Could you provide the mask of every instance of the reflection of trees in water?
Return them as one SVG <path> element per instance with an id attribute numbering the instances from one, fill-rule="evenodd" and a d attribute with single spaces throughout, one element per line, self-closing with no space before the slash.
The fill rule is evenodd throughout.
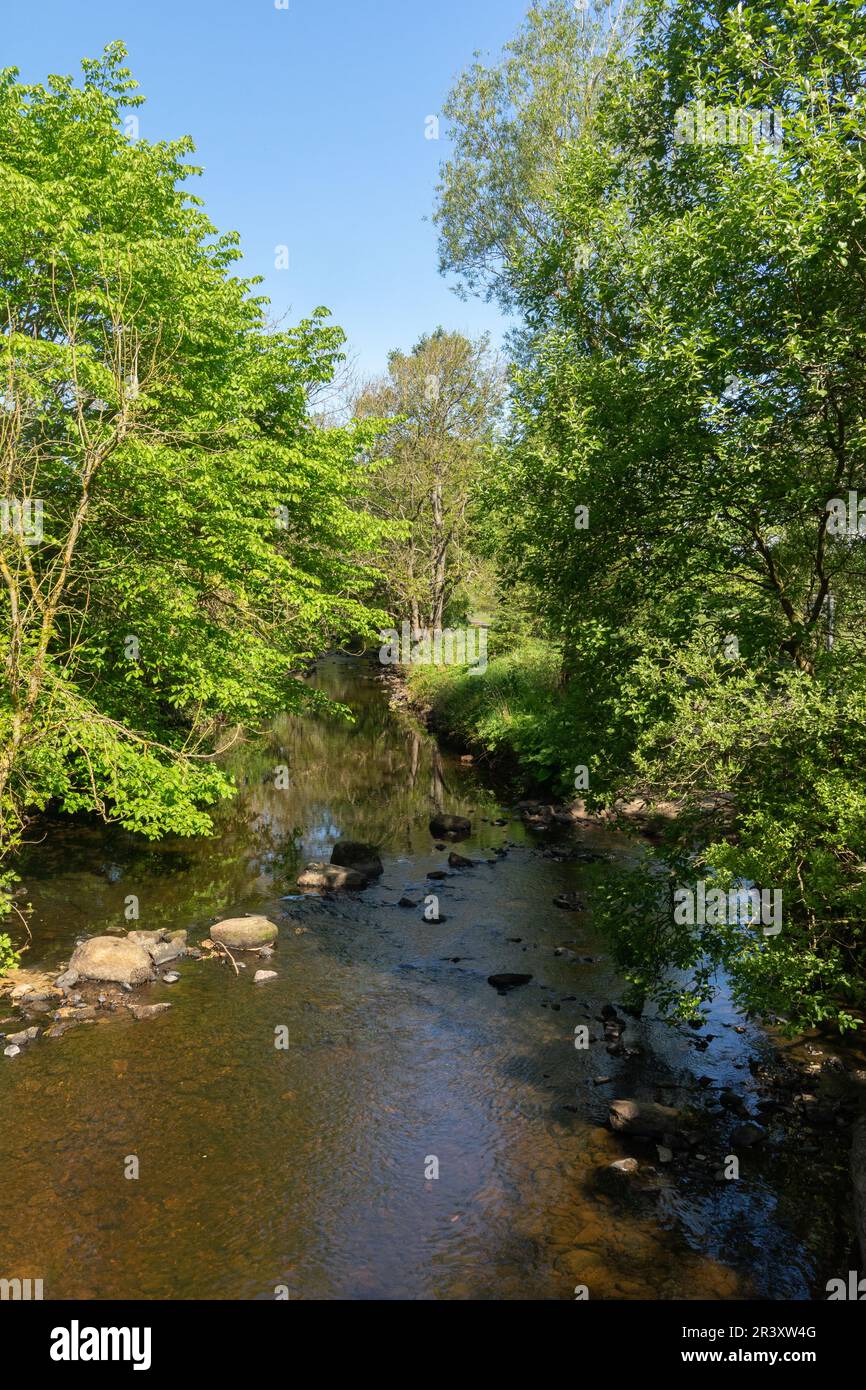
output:
<path id="1" fill-rule="evenodd" d="M 52 834 L 44 849 L 33 848 L 28 869 L 35 909 L 46 931 L 57 940 L 82 931 L 93 932 L 129 927 L 188 926 L 225 912 L 252 908 L 264 897 L 290 892 L 304 860 L 329 856 L 332 843 L 341 836 L 371 841 L 387 851 L 407 853 L 429 843 L 427 823 L 433 809 L 466 814 L 486 795 L 474 786 L 472 774 L 449 775 L 448 764 L 432 737 L 388 709 L 381 683 L 364 678 L 363 662 L 326 662 L 318 679 L 332 699 L 351 704 L 354 718 L 281 716 L 262 734 L 234 747 L 225 762 L 237 781 L 239 794 L 214 812 L 214 836 L 191 840 L 172 839 L 153 846 L 116 828 L 75 823 L 63 832 L 63 854 Z M 139 896 L 141 917 L 135 924 L 123 916 L 128 894 Z M 287 767 L 287 788 L 277 786 L 276 772 Z"/>
<path id="2" fill-rule="evenodd" d="M 354 723 L 328 717 L 314 720 L 287 715 L 278 718 L 264 739 L 237 751 L 229 765 L 242 787 L 241 804 L 223 812 L 221 819 L 243 814 L 277 838 L 295 837 L 302 825 L 308 838 L 330 842 L 337 835 L 368 840 L 386 848 L 404 845 L 411 828 L 425 824 L 432 810 L 453 809 L 460 813 L 468 800 L 446 775 L 446 764 L 435 741 L 420 730 L 399 725 L 381 702 L 377 708 L 362 704 Z M 288 769 L 288 788 L 276 786 L 276 770 L 283 765 Z"/>
<path id="3" fill-rule="evenodd" d="M 431 760 L 430 797 L 434 810 L 439 811 L 444 810 L 447 787 L 444 775 L 442 757 L 438 746 L 434 744 Z"/>

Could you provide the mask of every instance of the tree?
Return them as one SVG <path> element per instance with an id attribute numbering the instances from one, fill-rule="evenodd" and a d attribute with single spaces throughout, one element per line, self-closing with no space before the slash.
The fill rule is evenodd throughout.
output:
<path id="1" fill-rule="evenodd" d="M 866 34 L 859 5 L 810 6 L 787 0 L 758 7 L 680 1 L 649 6 L 641 40 L 562 159 L 544 245 L 523 255 L 511 283 L 536 337 L 518 376 L 511 447 L 490 488 L 505 582 L 529 585 L 547 633 L 561 645 L 569 681 L 562 745 L 569 762 L 588 764 L 597 803 L 635 792 L 676 798 L 684 808 L 667 846 L 672 879 L 644 874 L 611 900 L 610 918 L 623 962 L 644 994 L 655 991 L 689 1011 L 712 992 L 715 970 L 728 969 L 742 1003 L 802 1025 L 828 1018 L 849 1027 L 866 994 L 866 782 L 863 530 L 850 516 L 866 493 L 865 198 L 862 136 Z M 771 940 L 757 927 L 686 929 L 671 913 L 671 886 L 703 876 L 726 888 L 746 881 L 783 892 L 784 932 Z M 670 968 L 695 970 L 694 983 L 679 989 Z"/>
<path id="2" fill-rule="evenodd" d="M 123 112 L 141 101 L 117 43 L 83 66 L 84 83 L 54 77 L 48 86 L 23 86 L 12 68 L 0 74 L 0 492 L 3 504 L 0 544 L 0 852 L 9 852 L 29 813 L 52 801 L 63 811 L 91 810 L 148 836 L 208 831 L 207 804 L 231 792 L 230 781 L 212 760 L 221 729 L 251 722 L 306 698 L 291 670 L 335 635 L 375 628 L 381 618 L 365 604 L 377 576 L 368 558 L 382 528 L 357 504 L 367 474 L 358 461 L 378 433 L 370 421 L 332 430 L 314 428 L 307 413 L 307 394 L 331 377 L 344 339 L 322 310 L 290 332 L 269 332 L 256 282 L 231 275 L 239 253 L 235 234 L 219 236 L 185 185 L 191 141 L 152 144 L 123 135 Z"/>
<path id="3" fill-rule="evenodd" d="M 464 292 L 482 290 L 508 308 L 515 306 L 514 277 L 525 257 L 544 251 L 553 232 L 553 206 L 561 157 L 569 145 L 590 123 L 607 79 L 634 35 L 640 0 L 588 0 L 582 5 L 570 0 L 549 0 L 531 7 L 523 28 L 507 47 L 498 66 L 485 66 L 477 53 L 473 64 L 457 79 L 444 108 L 454 146 L 452 158 L 442 165 L 435 218 L 440 230 L 440 269 L 459 274 Z"/>
<path id="4" fill-rule="evenodd" d="M 375 475 L 370 497 L 374 510 L 380 517 L 399 523 L 401 537 L 390 545 L 385 570 L 388 577 L 389 603 L 396 614 L 409 620 L 415 633 L 423 627 L 442 629 L 449 604 L 471 575 L 474 560 L 469 542 L 469 523 L 475 487 L 502 402 L 504 387 L 503 369 L 484 337 L 475 342 L 440 328 L 421 338 L 409 354 L 395 351 L 389 355 L 387 377 L 366 386 L 356 402 L 356 416 L 386 419 L 390 425 L 379 446 L 387 460 Z"/>

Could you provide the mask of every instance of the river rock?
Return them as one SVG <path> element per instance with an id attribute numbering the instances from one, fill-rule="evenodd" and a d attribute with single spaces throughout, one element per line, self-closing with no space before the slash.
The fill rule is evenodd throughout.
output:
<path id="1" fill-rule="evenodd" d="M 600 1167 L 595 1172 L 594 1179 L 595 1185 L 598 1189 L 615 1198 L 632 1198 L 636 1194 L 639 1166 L 636 1158 L 625 1158 Z"/>
<path id="2" fill-rule="evenodd" d="M 628 1099 L 613 1101 L 610 1106 L 609 1115 L 610 1126 L 615 1132 L 649 1138 L 663 1139 L 665 1135 L 677 1132 L 681 1122 L 680 1112 L 676 1109 L 652 1102 Z"/>
<path id="3" fill-rule="evenodd" d="M 501 992 L 507 991 L 526 984 L 532 980 L 533 976 L 529 974 L 502 973 L 488 976 L 488 983 Z"/>
<path id="4" fill-rule="evenodd" d="M 260 970 L 255 973 L 254 979 L 254 983 L 258 984 L 267 982 L 274 979 L 278 978 L 278 972 L 266 970 Z"/>
<path id="5" fill-rule="evenodd" d="M 384 871 L 382 861 L 376 848 L 366 843 L 347 840 L 341 840 L 333 848 L 331 856 L 331 865 L 353 869 L 370 879 L 380 876 Z"/>
<path id="6" fill-rule="evenodd" d="M 430 833 L 435 839 L 445 836 L 456 837 L 464 837 L 471 834 L 471 821 L 464 817 L 437 813 L 429 822 Z"/>
<path id="7" fill-rule="evenodd" d="M 766 1130 L 753 1122 L 747 1122 L 736 1127 L 731 1134 L 731 1143 L 734 1148 L 752 1147 L 764 1141 L 766 1137 Z"/>
<path id="8" fill-rule="evenodd" d="M 181 930 L 169 933 L 164 929 L 157 930 L 136 930 L 129 933 L 126 939 L 131 941 L 147 950 L 154 964 L 160 966 L 187 953 L 187 931 Z"/>
<path id="9" fill-rule="evenodd" d="M 0 979 L 0 994 L 8 993 L 10 1000 L 29 1006 L 30 1000 L 49 998 L 56 995 L 56 983 L 48 973 L 21 969 L 5 979 Z"/>
<path id="10" fill-rule="evenodd" d="M 10 1045 L 4 1048 L 4 1055 L 11 1058 L 20 1054 L 21 1048 L 16 1045 Z"/>
<path id="11" fill-rule="evenodd" d="M 89 939 L 77 946 L 71 959 L 69 968 L 83 979 L 110 981 L 130 986 L 142 984 L 152 979 L 155 974 L 150 956 L 144 947 L 126 938 L 104 936 Z"/>
<path id="12" fill-rule="evenodd" d="M 469 868 L 474 867 L 475 861 L 451 851 L 448 857 L 448 864 L 453 869 Z"/>
<path id="13" fill-rule="evenodd" d="M 638 1173 L 639 1167 L 638 1160 L 633 1157 L 627 1158 L 615 1161 L 607 1165 L 607 1169 L 615 1173 L 630 1177 Z"/>
<path id="14" fill-rule="evenodd" d="M 222 944 L 231 949 L 254 949 L 278 939 L 278 927 L 267 918 L 261 915 L 252 915 L 245 917 L 226 919 L 210 928 L 209 935 L 212 940 Z"/>
<path id="15" fill-rule="evenodd" d="M 135 930 L 128 933 L 126 939 L 148 950 L 157 945 L 165 939 L 165 932 L 162 930 Z"/>
<path id="16" fill-rule="evenodd" d="M 133 1016 L 138 1021 L 147 1021 L 163 1013 L 172 1007 L 169 1002 L 163 1002 L 151 1004 L 135 1004 L 129 1005 L 129 1009 Z"/>
<path id="17" fill-rule="evenodd" d="M 45 1037 L 54 1039 L 62 1037 L 68 1030 L 74 1026 L 72 1022 L 66 1021 L 54 1022 L 46 1031 Z"/>
<path id="18" fill-rule="evenodd" d="M 306 890 L 328 891 L 339 890 L 358 890 L 367 887 L 368 880 L 365 875 L 354 869 L 331 864 L 327 865 L 317 862 L 309 863 L 297 880 L 298 886 Z"/>
<path id="19" fill-rule="evenodd" d="M 149 953 L 154 964 L 158 966 L 164 965 L 173 960 L 182 957 L 186 954 L 186 940 L 171 939 L 158 943 L 149 949 Z"/>
<path id="20" fill-rule="evenodd" d="M 6 1043 L 20 1047 L 34 1041 L 39 1037 L 40 1031 L 38 1027 L 34 1026 L 15 1033 L 10 1033 L 6 1035 Z"/>

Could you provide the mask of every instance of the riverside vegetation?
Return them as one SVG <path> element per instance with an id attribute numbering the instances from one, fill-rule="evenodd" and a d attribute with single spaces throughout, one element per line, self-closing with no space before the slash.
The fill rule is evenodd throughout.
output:
<path id="1" fill-rule="evenodd" d="M 516 320 L 508 372 L 487 345 L 438 328 L 390 358 L 387 376 L 360 388 L 340 424 L 316 408 L 342 357 L 343 336 L 322 310 L 293 329 L 275 330 L 254 280 L 236 276 L 237 238 L 216 232 L 189 187 L 191 142 L 153 144 L 124 135 L 124 115 L 142 101 L 117 44 L 83 67 L 83 80 L 26 86 L 10 68 L 0 78 L 2 300 L 0 462 L 6 507 L 0 547 L 0 842 L 6 921 L 0 964 L 12 964 L 26 939 L 26 887 L 16 887 L 16 851 L 41 813 L 95 815 L 146 838 L 210 833 L 211 808 L 234 792 L 221 755 L 234 739 L 278 712 L 322 704 L 297 673 L 317 653 L 350 640 L 375 644 L 380 630 L 491 619 L 488 669 L 417 668 L 410 681 L 447 734 L 516 763 L 527 783 L 600 812 L 636 798 L 677 807 L 651 857 L 599 885 L 594 905 L 639 1006 L 652 999 L 673 1016 L 695 1017 L 725 972 L 742 1007 L 791 1029 L 860 1027 L 866 980 L 866 699 L 863 544 L 866 182 L 862 138 L 866 36 L 858 5 L 817 6 L 794 0 L 753 7 L 685 0 L 575 6 L 554 0 L 536 6 L 498 64 L 476 63 L 459 78 L 445 108 L 454 143 L 437 192 L 442 269 L 458 275 L 464 292 L 498 297 Z M 785 924 L 772 939 L 748 924 L 675 921 L 676 887 L 697 882 L 782 894 Z M 730 139 L 707 111 L 774 112 L 773 138 Z M 682 117 L 701 102 L 700 141 Z M 39 537 L 22 523 L 38 502 Z"/>
<path id="2" fill-rule="evenodd" d="M 782 0 L 751 7 L 698 0 L 551 0 L 535 5 L 497 64 L 473 63 L 445 105 L 453 142 L 436 195 L 442 269 L 513 316 L 507 364 L 488 343 L 432 325 L 330 409 L 345 339 L 323 308 L 290 329 L 273 325 L 257 279 L 237 275 L 238 238 L 216 230 L 193 192 L 192 142 L 130 139 L 125 118 L 142 102 L 120 43 L 45 86 L 0 73 L 0 975 L 29 1026 L 5 1035 L 3 1082 L 27 1123 L 2 1136 L 3 1157 L 34 1186 L 13 1216 L 12 1251 L 30 1241 L 59 1267 L 94 1228 L 93 1183 L 67 1224 L 36 1201 L 53 1186 L 56 1142 L 26 1095 L 33 1076 L 74 1082 L 80 1056 L 146 1077 L 111 1113 L 131 1131 L 145 1114 L 168 1182 L 187 1150 L 208 1156 L 213 1113 L 224 1115 L 224 1147 L 189 1187 L 203 1202 L 222 1192 L 211 1258 L 201 1259 L 201 1216 L 168 1191 L 190 1222 L 178 1257 L 159 1201 L 123 1248 L 122 1280 L 163 1297 L 167 1267 L 183 1296 L 232 1249 L 221 1292 L 258 1296 L 290 1249 L 323 1294 L 404 1291 L 408 1231 L 419 1292 L 442 1264 L 452 1296 L 490 1289 L 483 1205 L 488 1202 L 502 1296 L 523 1296 L 527 1245 L 543 1251 L 532 1290 L 548 1297 L 576 1278 L 615 1296 L 749 1293 L 808 1298 L 851 1245 L 840 1184 L 857 1081 L 836 1057 L 780 1062 L 759 1026 L 857 1036 L 866 1002 L 866 565 L 866 173 L 862 138 L 866 33 L 858 4 Z M 408 1122 L 381 1124 L 390 1169 L 404 1175 L 429 1108 L 431 1055 L 443 1128 L 474 1161 L 458 1192 L 473 1219 L 477 1267 L 413 1206 L 377 1268 L 363 1145 L 384 1094 Z M 381 648 L 384 632 L 425 657 L 403 671 L 408 696 L 465 755 L 448 754 L 384 703 L 385 668 L 321 654 Z M 251 1152 L 277 1211 L 285 1191 L 273 1135 L 279 1134 L 301 1204 L 277 1231 L 243 1206 L 241 1251 L 219 1227 Z M 305 1123 L 295 1122 L 258 1013 L 266 998 L 279 999 L 306 1060 Z M 165 1119 L 165 1077 L 201 1075 L 201 1037 L 180 1025 L 162 986 L 186 1000 L 222 1060 L 206 1106 L 177 1086 L 179 1120 Z M 333 1172 L 345 1177 L 353 1259 L 325 1269 L 310 1263 L 309 1211 L 340 1223 Z M 654 1206 L 674 1200 L 675 1177 L 700 1237 L 671 1244 Z M 737 1229 L 760 1234 L 773 1269 L 725 1263 Z M 484 784 L 485 758 L 542 801 L 516 805 Z M 463 649 L 469 628 L 485 631 L 484 658 L 469 669 L 435 660 Z M 622 1136 L 655 1146 L 659 1165 L 611 1159 Z M 278 966 L 289 946 L 310 974 L 251 970 L 234 952 Z M 758 1181 L 740 1187 L 718 1163 L 734 1144 Z M 607 1199 L 632 1213 L 607 1229 L 594 1185 L 602 1166 Z M 743 899 L 773 906 L 761 920 L 704 908 Z M 62 1141 L 74 1172 L 82 1128 L 70 1101 Z M 640 807 L 654 844 L 616 835 Z M 52 1038 L 77 1030 L 56 1061 L 38 1020 L 53 1010 Z M 524 1145 L 511 1193 L 502 1190 L 502 1158 Z M 532 1119 L 525 1143 L 507 1122 L 522 1106 Z M 99 1275 L 85 1272 L 73 1293 L 96 1297 Z M 560 941 L 562 912 L 578 913 L 578 933 Z M 222 987 L 231 972 L 240 1002 L 226 1012 Z M 343 1034 L 318 1017 L 350 1011 Z M 612 1099 L 620 1071 L 635 1099 Z M 158 1017 L 142 1044 L 129 1030 Z M 142 884 L 151 916 L 137 927 Z M 559 1095 L 553 1121 L 538 1095 Z"/>

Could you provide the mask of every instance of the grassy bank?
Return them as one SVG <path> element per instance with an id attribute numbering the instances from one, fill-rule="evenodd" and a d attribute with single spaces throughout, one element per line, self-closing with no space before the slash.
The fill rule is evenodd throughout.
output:
<path id="1" fill-rule="evenodd" d="M 410 699 L 425 711 L 437 734 L 516 773 L 524 792 L 563 800 L 584 799 L 592 810 L 634 797 L 678 807 L 678 814 L 661 822 L 651 855 L 611 878 L 594 900 L 595 919 L 607 933 L 617 963 L 640 999 L 654 998 L 668 1015 L 692 1019 L 715 994 L 717 972 L 727 971 L 736 1005 L 791 1032 L 822 1026 L 843 1032 L 863 1025 L 864 983 L 860 827 L 855 814 L 837 789 L 847 767 L 816 780 L 802 774 L 823 736 L 838 745 L 838 729 L 825 730 L 813 693 L 792 675 L 777 690 L 765 677 L 738 670 L 736 679 L 710 671 L 683 681 L 667 703 L 659 700 L 652 668 L 639 665 L 612 695 L 600 662 L 592 666 L 592 677 L 563 682 L 557 649 L 523 637 L 474 675 L 466 667 L 416 666 L 406 673 Z M 779 903 L 779 923 L 745 919 L 726 896 L 744 886 L 760 889 Z M 678 911 L 674 892 L 697 895 L 699 883 L 722 894 L 725 912 L 689 917 Z M 798 714 L 801 736 L 795 742 L 773 715 L 783 699 L 790 725 Z M 575 790 L 575 768 L 590 767 L 590 789 Z"/>
<path id="2" fill-rule="evenodd" d="M 559 796 L 572 794 L 567 732 L 569 721 L 565 698 L 559 683 L 561 666 L 560 655 L 547 644 L 526 638 L 512 650 L 491 659 L 483 672 L 473 673 L 466 667 L 420 665 L 409 669 L 407 676 L 410 699 L 426 713 L 433 728 L 445 739 L 518 770 L 528 790 L 548 790 Z"/>

